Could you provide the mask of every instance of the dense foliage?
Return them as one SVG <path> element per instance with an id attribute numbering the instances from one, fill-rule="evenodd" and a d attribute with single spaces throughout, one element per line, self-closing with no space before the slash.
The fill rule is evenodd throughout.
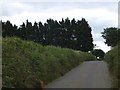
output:
<path id="1" fill-rule="evenodd" d="M 103 59 L 105 54 L 105 52 L 103 50 L 99 49 L 94 49 L 91 53 L 95 56 L 101 58 L 99 59 Z"/>
<path id="2" fill-rule="evenodd" d="M 51 19 L 47 19 L 47 22 L 43 24 L 40 22 L 35 22 L 32 26 L 32 23 L 27 20 L 26 19 L 26 23 L 24 23 L 19 27 L 15 25 L 12 25 L 10 21 L 2 22 L 2 35 L 3 37 L 10 36 L 8 37 L 15 36 L 16 36 L 24 40 L 28 40 L 33 41 L 39 43 L 43 45 L 51 45 L 58 46 L 66 48 L 70 48 L 76 50 L 87 51 L 85 52 L 90 51 L 92 50 L 94 45 L 93 44 L 93 40 L 91 32 L 91 28 L 88 23 L 83 17 L 82 20 L 78 20 L 76 21 L 75 19 L 69 20 L 69 18 L 65 18 L 67 19 L 62 19 L 62 20 L 58 22 L 58 21 Z"/>
<path id="3" fill-rule="evenodd" d="M 104 29 L 104 32 L 102 32 L 102 36 L 105 40 L 105 42 L 108 46 L 112 46 L 113 47 L 117 45 L 120 41 L 120 37 L 119 39 L 120 35 L 120 29 L 113 27 L 108 28 Z"/>
<path id="4" fill-rule="evenodd" d="M 2 53 L 3 51 L 2 58 L 3 58 L 2 61 L 2 83 L 3 87 L 5 87 L 12 88 L 10 87 L 17 88 L 15 87 L 22 88 L 29 87 L 34 87 L 35 83 L 37 80 L 41 80 L 43 81 L 45 85 L 52 81 L 53 80 L 63 75 L 70 70 L 84 61 L 89 60 L 96 60 L 93 58 L 95 57 L 90 54 L 86 52 L 78 52 L 71 49 L 57 47 L 51 46 L 42 46 L 41 44 L 35 43 L 31 41 L 25 41 L 19 38 L 13 37 L 5 37 L 7 38 L 3 38 L 3 43 Z"/>
<path id="5" fill-rule="evenodd" d="M 107 61 L 109 65 L 109 68 L 112 74 L 115 78 L 114 84 L 115 82 L 114 87 L 120 87 L 120 83 L 119 85 L 120 81 L 120 52 L 118 48 L 120 47 L 120 44 L 118 44 L 118 45 L 113 48 L 113 49 L 106 53 L 105 57 L 105 61 Z M 116 79 L 117 79 L 117 80 L 116 81 Z"/>

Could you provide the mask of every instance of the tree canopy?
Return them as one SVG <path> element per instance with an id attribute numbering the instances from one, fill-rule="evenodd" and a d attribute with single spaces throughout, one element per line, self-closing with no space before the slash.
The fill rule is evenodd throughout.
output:
<path id="1" fill-rule="evenodd" d="M 92 51 L 92 54 L 96 56 L 97 57 L 101 58 L 102 60 L 104 58 L 105 52 L 103 50 L 99 49 L 96 49 Z"/>
<path id="2" fill-rule="evenodd" d="M 24 23 L 18 27 L 19 26 L 14 25 L 9 21 L 6 22 L 2 22 L 2 35 L 3 37 L 10 36 L 16 36 L 21 38 L 25 40 L 28 40 L 33 41 L 39 43 L 41 43 L 43 45 L 52 45 L 61 47 L 74 49 L 77 50 L 86 51 L 84 52 L 90 51 L 92 50 L 94 46 L 93 44 L 93 40 L 91 32 L 92 30 L 87 21 L 83 18 L 80 20 L 75 20 L 74 17 L 71 21 L 69 18 L 63 19 L 60 21 L 54 20 L 50 18 L 46 20 L 46 23 L 42 24 L 41 21 L 37 23 L 38 22 L 34 22 L 33 26 L 32 23 L 27 20 L 26 19 L 26 23 L 22 22 Z"/>
<path id="3" fill-rule="evenodd" d="M 108 28 L 104 29 L 104 32 L 102 32 L 102 36 L 105 40 L 105 43 L 109 46 L 113 47 L 117 45 L 120 41 L 120 37 L 119 39 L 120 35 L 120 29 L 113 27 Z"/>

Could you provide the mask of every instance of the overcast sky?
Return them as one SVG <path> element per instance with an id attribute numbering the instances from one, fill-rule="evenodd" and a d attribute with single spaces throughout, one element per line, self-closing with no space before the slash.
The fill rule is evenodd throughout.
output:
<path id="1" fill-rule="evenodd" d="M 106 52 L 111 49 L 109 48 L 111 47 L 106 47 L 108 46 L 104 44 L 104 40 L 101 36 L 101 33 L 105 28 L 110 27 L 118 27 L 118 0 L 59 0 L 61 1 L 53 0 L 1 0 L 0 3 L 0 19 L 3 21 L 9 20 L 14 24 L 18 25 L 18 26 L 22 24 L 22 22 L 26 22 L 27 19 L 33 23 L 34 23 L 34 21 L 45 23 L 47 18 L 48 19 L 51 18 L 58 21 L 62 19 L 62 18 L 66 18 L 69 17 L 69 19 L 73 19 L 74 18 L 77 20 L 81 20 L 81 18 L 85 18 L 88 22 L 92 29 L 92 33 L 94 41 L 94 44 L 97 44 L 98 47 Z"/>

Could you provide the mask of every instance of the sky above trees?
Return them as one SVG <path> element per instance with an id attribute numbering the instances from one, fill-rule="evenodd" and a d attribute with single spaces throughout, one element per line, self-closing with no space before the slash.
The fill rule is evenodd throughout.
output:
<path id="1" fill-rule="evenodd" d="M 111 49 L 104 44 L 104 40 L 101 36 L 101 32 L 105 29 L 103 28 L 112 27 L 117 27 L 118 25 L 118 0 L 83 0 L 62 0 L 58 1 L 54 0 L 1 0 L 0 5 L 0 19 L 3 21 L 10 20 L 13 24 L 20 25 L 28 19 L 30 22 L 34 23 L 35 21 L 37 22 L 42 21 L 42 23 L 45 23 L 46 20 L 50 18 L 55 19 L 59 21 L 61 21 L 63 17 L 64 18 L 68 17 L 71 19 L 75 18 L 77 20 L 81 20 L 81 18 L 85 18 L 88 22 L 92 29 L 93 38 L 94 40 L 94 44 L 97 44 L 98 48 L 99 48 L 105 51 L 105 52 Z"/>

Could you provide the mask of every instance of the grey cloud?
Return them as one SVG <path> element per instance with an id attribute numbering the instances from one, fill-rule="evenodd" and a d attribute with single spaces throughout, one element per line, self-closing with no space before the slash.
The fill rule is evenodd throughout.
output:
<path id="1" fill-rule="evenodd" d="M 35 4 L 31 4 L 33 5 L 28 4 L 28 1 L 27 3 L 23 2 L 18 2 L 21 0 L 18 0 L 14 1 L 10 0 L 7 2 L 3 2 L 2 7 L 1 5 L 2 11 L 2 16 L 11 16 L 15 14 L 19 14 L 25 12 L 33 12 L 38 9 L 39 9 L 39 8 L 44 10 L 45 9 L 41 7 L 41 8 L 37 6 L 39 5 Z"/>
<path id="2" fill-rule="evenodd" d="M 117 25 L 113 25 L 114 22 L 106 20 L 104 20 L 100 22 L 99 22 L 98 18 L 88 18 L 87 20 L 89 24 L 92 29 L 93 33 L 99 33 L 103 32 L 105 28 L 110 27 L 117 27 Z"/>
<path id="3" fill-rule="evenodd" d="M 3 5 L 2 10 L 3 8 L 2 13 L 3 16 L 8 16 L 24 12 L 30 12 L 28 11 L 33 12 L 45 12 L 51 9 L 55 9 L 55 8 L 62 11 L 66 10 L 70 10 L 74 8 L 87 9 L 103 8 L 106 9 L 111 10 L 113 12 L 117 12 L 116 9 L 116 3 L 109 3 L 103 2 L 105 3 L 101 2 L 100 3 L 98 2 L 48 2 L 50 1 L 46 2 L 36 1 L 38 2 L 34 1 L 31 1 L 33 2 L 29 1 L 18 0 L 15 2 L 8 2 Z M 22 7 L 16 7 L 18 6 L 14 7 L 9 4 L 13 4 L 16 3 L 16 2 L 21 4 L 24 6 Z M 29 7 L 31 8 L 28 8 Z"/>
<path id="4" fill-rule="evenodd" d="M 101 8 L 110 10 L 111 11 L 115 11 L 116 13 L 116 8 L 118 8 L 117 3 L 113 2 L 115 3 L 111 2 L 51 2 L 47 1 L 49 2 L 21 2 L 24 3 L 27 5 L 29 5 L 34 8 L 48 9 L 54 7 L 61 7 L 62 9 L 62 7 L 71 9 L 74 8 L 89 9 Z"/>

